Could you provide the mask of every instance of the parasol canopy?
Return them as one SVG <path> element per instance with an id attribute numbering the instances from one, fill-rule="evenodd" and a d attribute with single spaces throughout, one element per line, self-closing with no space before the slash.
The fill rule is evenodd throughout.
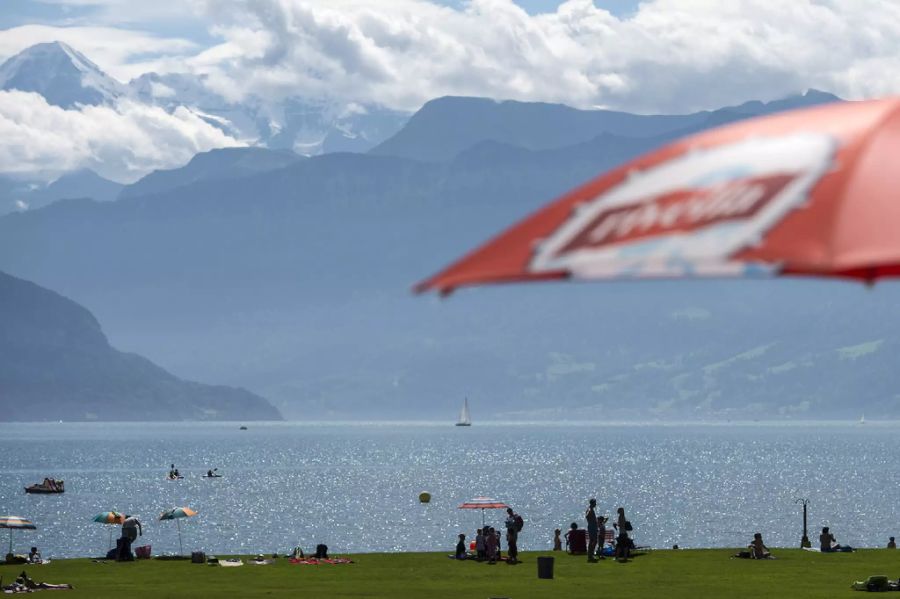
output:
<path id="1" fill-rule="evenodd" d="M 197 512 L 188 507 L 177 507 L 163 512 L 158 520 L 170 520 L 182 518 L 195 516 Z"/>
<path id="2" fill-rule="evenodd" d="M 486 497 L 477 497 L 461 504 L 457 509 L 480 509 L 482 512 L 482 521 L 484 526 L 485 520 L 484 510 L 489 509 L 505 509 L 509 507 L 508 505 L 495 499 Z"/>
<path id="3" fill-rule="evenodd" d="M 180 526 L 180 519 L 195 516 L 198 512 L 188 507 L 175 507 L 162 513 L 159 519 L 160 521 L 167 520 L 175 520 L 177 525 L 179 541 L 180 555 L 184 554 L 183 549 L 182 536 Z"/>
<path id="4" fill-rule="evenodd" d="M 109 511 L 107 512 L 103 512 L 97 515 L 93 519 L 94 522 L 109 524 L 114 524 L 121 525 L 127 517 L 125 514 L 114 511 Z"/>
<path id="5" fill-rule="evenodd" d="M 116 525 L 122 525 L 128 516 L 122 513 L 114 511 L 109 511 L 105 512 L 98 513 L 93 519 L 93 522 Z M 108 547 L 112 546 L 111 540 L 112 530 L 110 527 L 108 538 Z"/>
<path id="6" fill-rule="evenodd" d="M 849 278 L 871 283 L 880 278 L 900 276 L 900 172 L 895 163 L 900 150 L 900 97 L 879 100 L 837 103 L 756 118 L 690 136 L 648 154 L 600 176 L 542 208 L 416 287 L 417 292 L 434 290 L 446 295 L 458 287 L 478 284 L 570 279 L 629 279 L 689 277 L 738 277 L 795 275 Z"/>
<path id="7" fill-rule="evenodd" d="M 0 519 L 0 528 L 4 528 L 9 529 L 9 553 L 12 553 L 12 540 L 13 530 L 36 530 L 36 526 L 30 521 L 24 518 L 16 516 L 2 516 Z"/>

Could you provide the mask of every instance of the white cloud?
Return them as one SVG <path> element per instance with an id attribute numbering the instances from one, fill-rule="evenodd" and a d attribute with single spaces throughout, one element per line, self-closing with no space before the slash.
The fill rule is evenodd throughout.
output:
<path id="1" fill-rule="evenodd" d="M 242 145 L 185 108 L 179 108 L 170 113 L 162 109 L 122 99 L 114 106 L 87 106 L 69 110 L 50 105 L 38 94 L 15 91 L 0 91 L 0 172 L 13 173 L 44 172 L 47 176 L 86 167 L 93 169 L 104 177 L 128 183 L 152 170 L 180 166 L 197 153 L 215 148 Z"/>
<path id="2" fill-rule="evenodd" d="M 528 15 L 510 0 L 472 0 L 458 10 L 422 0 L 205 0 L 204 7 L 212 32 L 224 41 L 190 61 L 193 68 L 210 73 L 210 84 L 232 99 L 251 92 L 274 99 L 292 95 L 376 102 L 395 108 L 415 109 L 431 97 L 452 94 L 560 102 L 578 106 L 609 106 L 631 110 L 671 112 L 716 107 L 753 98 L 772 99 L 815 86 L 853 98 L 900 91 L 900 3 L 889 0 L 793 0 L 784 4 L 763 0 L 648 0 L 631 16 L 621 20 L 587 0 L 568 0 L 553 14 Z"/>

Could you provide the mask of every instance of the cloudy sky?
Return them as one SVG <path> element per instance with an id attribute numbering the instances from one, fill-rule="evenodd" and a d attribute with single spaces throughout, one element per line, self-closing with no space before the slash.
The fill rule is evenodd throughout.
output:
<path id="1" fill-rule="evenodd" d="M 411 112 L 430 98 L 451 94 L 567 103 L 579 107 L 605 107 L 645 113 L 672 113 L 719 107 L 754 99 L 770 100 L 815 87 L 854 99 L 886 95 L 900 90 L 900 2 L 893 0 L 569 0 L 156 0 L 4 0 L 0 20 L 0 61 L 37 42 L 65 40 L 123 83 L 148 71 L 203 74 L 210 90 L 236 103 L 254 96 L 276 103 L 287 97 L 378 105 Z"/>

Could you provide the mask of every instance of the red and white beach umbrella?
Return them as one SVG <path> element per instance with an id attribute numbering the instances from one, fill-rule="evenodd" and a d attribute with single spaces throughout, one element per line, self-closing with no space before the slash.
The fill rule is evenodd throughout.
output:
<path id="1" fill-rule="evenodd" d="M 688 137 L 619 167 L 562 196 L 434 276 L 416 285 L 416 291 L 434 290 L 446 295 L 458 287 L 490 283 L 569 279 L 615 279 L 800 275 L 850 278 L 872 283 L 878 278 L 900 276 L 900 172 L 900 97 L 880 100 L 838 103 L 755 118 Z"/>
<path id="2" fill-rule="evenodd" d="M 476 497 L 460 505 L 457 509 L 480 509 L 482 512 L 482 517 L 483 525 L 484 527 L 485 519 L 484 510 L 489 509 L 505 509 L 509 507 L 508 505 L 495 499 L 486 497 Z"/>

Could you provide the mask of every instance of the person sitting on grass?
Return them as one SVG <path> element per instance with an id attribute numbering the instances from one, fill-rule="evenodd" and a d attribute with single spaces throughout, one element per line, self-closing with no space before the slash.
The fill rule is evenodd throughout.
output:
<path id="1" fill-rule="evenodd" d="M 852 551 L 852 548 L 838 544 L 834 535 L 829 531 L 829 527 L 823 527 L 822 532 L 819 537 L 820 545 L 820 552 L 848 552 Z"/>
<path id="2" fill-rule="evenodd" d="M 887 546 L 888 549 L 896 549 L 895 537 L 891 536 L 890 538 L 889 536 L 889 542 Z"/>
<path id="3" fill-rule="evenodd" d="M 772 557 L 768 549 L 764 544 L 761 533 L 755 533 L 753 540 L 749 546 L 751 553 L 751 558 L 756 559 L 768 559 Z"/>
<path id="4" fill-rule="evenodd" d="M 486 546 L 485 537 L 483 529 L 477 529 L 476 538 L 476 559 L 479 561 L 483 561 L 486 556 Z"/>
<path id="5" fill-rule="evenodd" d="M 455 559 L 463 560 L 467 558 L 467 554 L 465 544 L 465 534 L 460 533 L 458 536 L 458 542 L 456 546 L 455 553 Z"/>
<path id="6" fill-rule="evenodd" d="M 572 537 L 578 529 L 578 526 L 576 522 L 572 522 L 570 525 L 570 528 L 565 535 L 567 552 L 569 551 L 572 543 Z"/>
<path id="7" fill-rule="evenodd" d="M 494 532 L 493 528 L 488 528 L 485 537 L 485 548 L 489 564 L 495 564 L 497 560 L 498 546 L 498 539 Z"/>
<path id="8" fill-rule="evenodd" d="M 28 563 L 39 564 L 43 563 L 43 561 L 40 553 L 36 547 L 32 547 L 28 556 Z"/>

